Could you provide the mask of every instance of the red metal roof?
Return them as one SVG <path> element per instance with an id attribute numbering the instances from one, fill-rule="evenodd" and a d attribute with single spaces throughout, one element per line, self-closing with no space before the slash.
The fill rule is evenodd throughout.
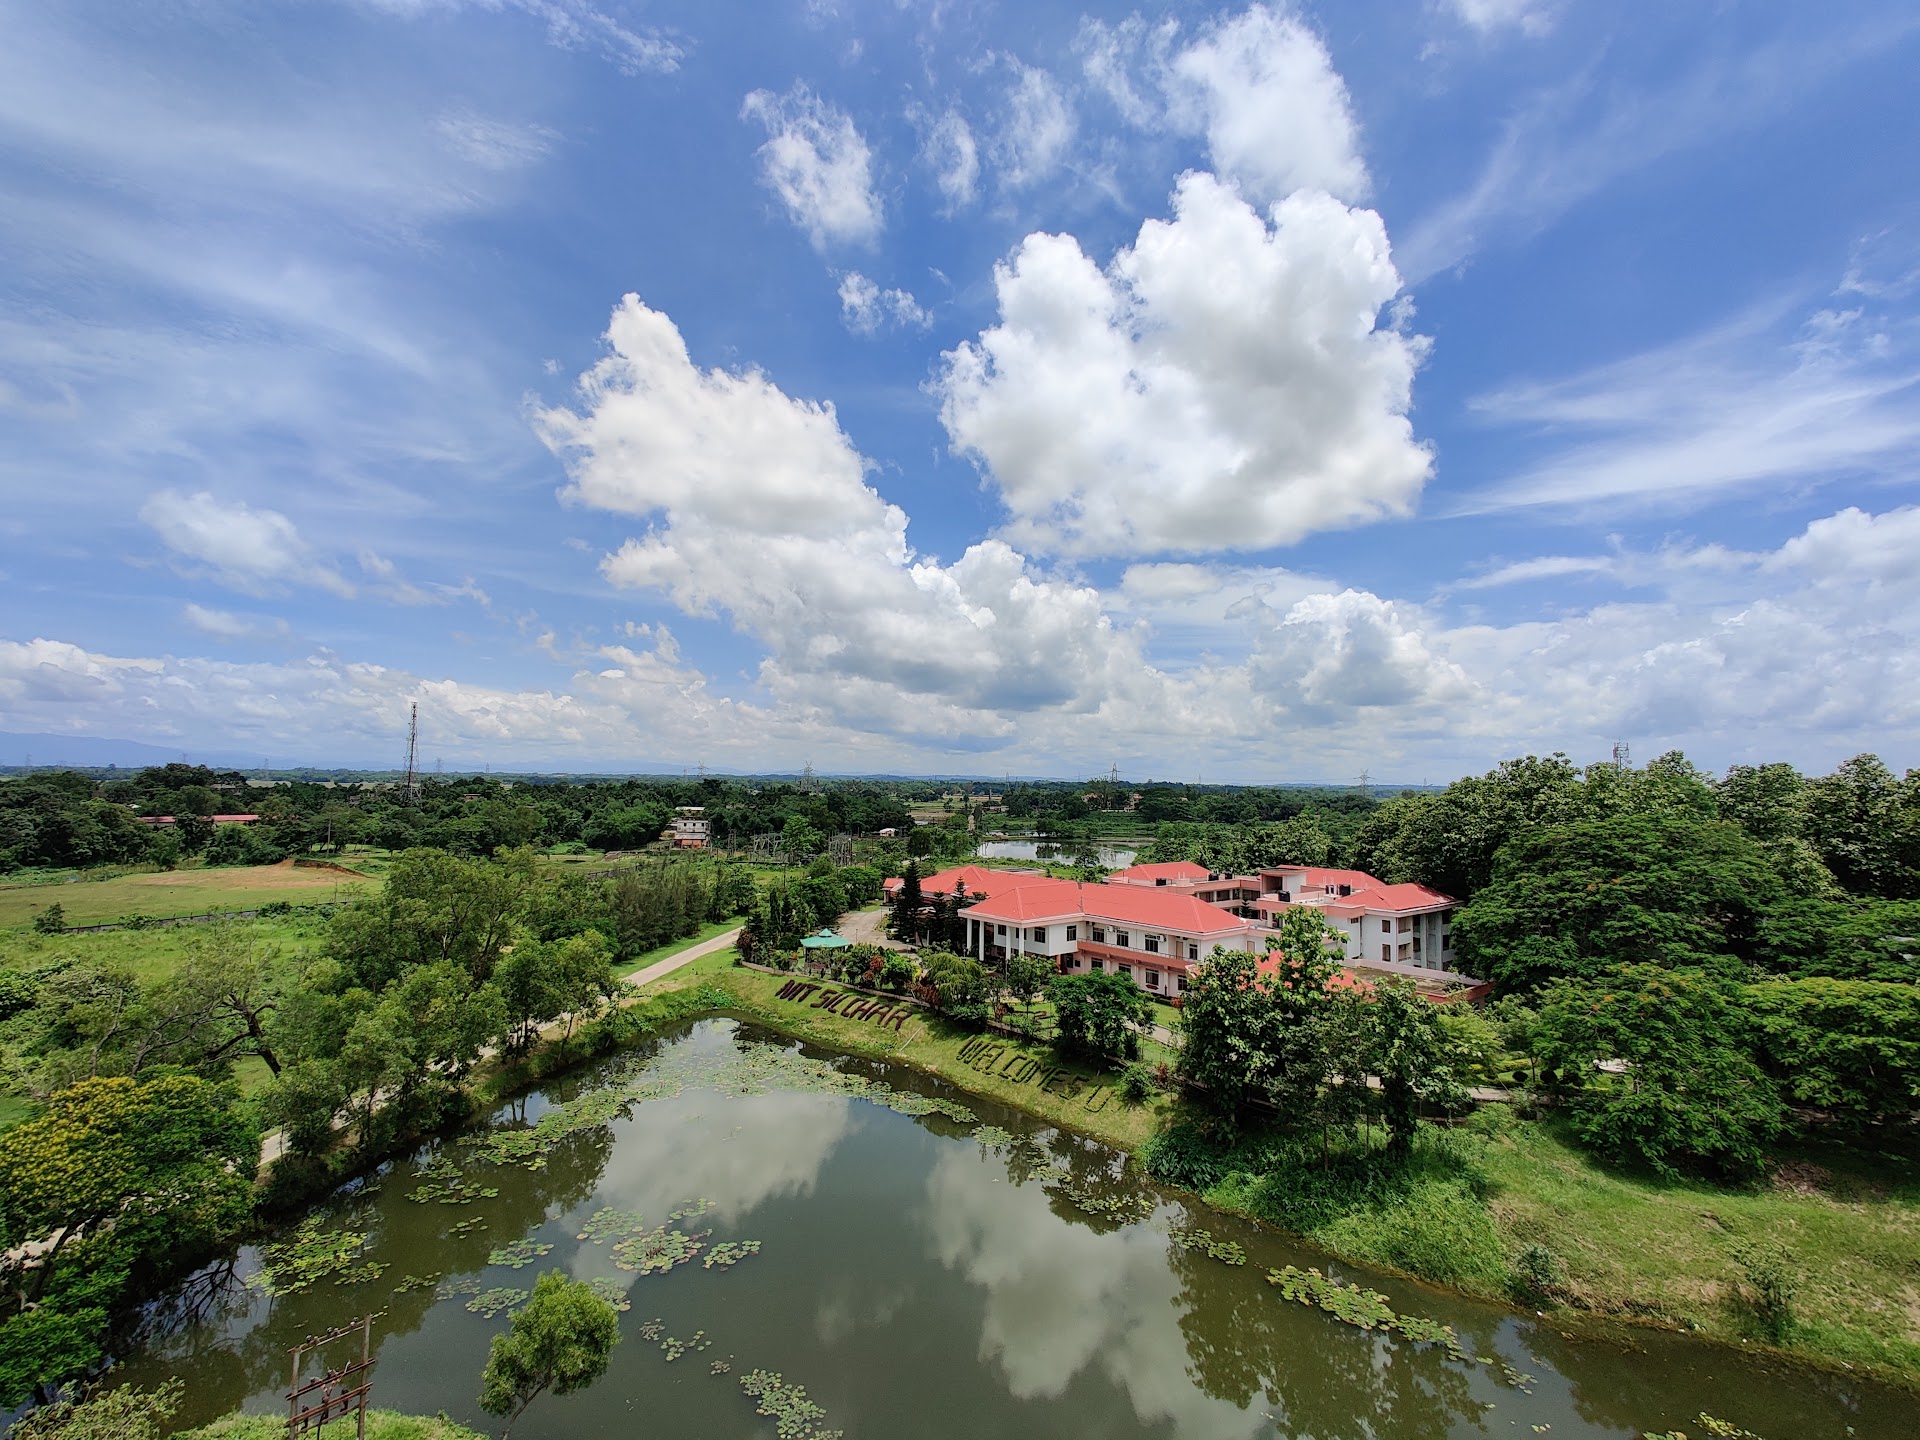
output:
<path id="1" fill-rule="evenodd" d="M 1206 867 L 1193 862 L 1163 862 L 1137 865 L 1114 871 L 1108 877 L 1107 883 L 1123 883 L 1155 885 L 1162 881 L 1207 881 L 1211 874 Z"/>
<path id="2" fill-rule="evenodd" d="M 970 865 L 944 870 L 922 877 L 920 884 L 923 896 L 952 893 L 958 884 L 964 883 L 967 892 L 993 896 L 1027 885 L 1057 883 L 1041 872 L 992 869 Z M 903 877 L 891 877 L 884 882 L 883 889 L 888 895 L 897 894 L 904 883 Z"/>
<path id="3" fill-rule="evenodd" d="M 1189 895 L 1136 885 L 1090 884 L 1057 880 L 1043 885 L 1027 885 L 992 897 L 963 912 L 978 918 L 1012 923 L 1084 917 L 1109 923 L 1202 935 L 1244 931 L 1248 922 L 1220 908 Z"/>
<path id="4" fill-rule="evenodd" d="M 1291 893 L 1296 901 L 1324 895 L 1331 886 L 1334 898 L 1356 906 L 1397 911 L 1421 909 L 1454 904 L 1452 897 L 1417 884 L 1405 883 L 1390 885 L 1367 873 L 1355 870 L 1297 866 L 1267 866 L 1263 873 L 1299 876 Z M 1342 885 L 1351 887 L 1351 896 L 1339 896 L 1339 890 Z"/>
<path id="5" fill-rule="evenodd" d="M 1369 908 L 1403 911 L 1435 908 L 1455 903 L 1451 897 L 1424 886 L 1412 883 L 1402 883 L 1393 885 L 1381 885 L 1367 893 L 1364 899 Z"/>

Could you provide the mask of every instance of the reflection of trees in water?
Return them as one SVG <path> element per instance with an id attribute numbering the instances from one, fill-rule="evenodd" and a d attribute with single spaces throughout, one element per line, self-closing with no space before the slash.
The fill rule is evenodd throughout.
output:
<path id="1" fill-rule="evenodd" d="M 1169 1263 L 1180 1283 L 1179 1326 L 1187 1347 L 1189 1377 L 1205 1394 L 1241 1407 L 1260 1406 L 1274 1410 L 1284 1433 L 1313 1436 L 1317 1440 L 1370 1440 L 1378 1435 L 1439 1437 L 1464 1420 L 1484 1431 L 1484 1405 L 1473 1397 L 1470 1371 L 1437 1353 L 1361 1331 L 1283 1299 L 1255 1267 L 1228 1267 L 1198 1251 L 1169 1246 Z"/>
<path id="2" fill-rule="evenodd" d="M 319 1211 L 328 1227 L 367 1232 L 370 1237 L 356 1261 L 382 1262 L 388 1267 L 378 1279 L 356 1286 L 323 1280 L 305 1290 L 267 1300 L 236 1277 L 233 1257 L 202 1269 L 155 1303 L 124 1354 L 139 1346 L 141 1358 L 127 1368 L 126 1378 L 149 1381 L 176 1374 L 187 1382 L 187 1410 L 178 1423 L 196 1424 L 235 1409 L 248 1395 L 284 1386 L 288 1351 L 296 1342 L 372 1310 L 381 1312 L 374 1328 L 376 1354 L 387 1339 L 417 1331 L 437 1301 L 432 1285 L 399 1293 L 394 1288 L 404 1275 L 438 1272 L 442 1280 L 484 1269 L 490 1251 L 539 1227 L 550 1213 L 564 1213 L 592 1196 L 614 1146 L 607 1126 L 568 1134 L 548 1155 L 544 1168 L 465 1164 L 469 1184 L 499 1187 L 500 1195 L 463 1205 L 411 1202 L 414 1166 L 435 1152 L 432 1145 L 392 1165 L 374 1193 L 342 1197 Z M 487 1227 L 450 1235 L 450 1228 L 469 1218 L 485 1219 Z M 250 1310 L 261 1318 L 237 1335 L 228 1333 Z M 457 1163 L 464 1159 L 457 1147 L 450 1150 Z"/>
<path id="3" fill-rule="evenodd" d="M 1642 1433 L 1650 1429 L 1695 1431 L 1697 1414 L 1704 1411 L 1767 1436 L 1812 1440 L 1856 1436 L 1864 1440 L 1884 1440 L 1915 1435 L 1920 1407 L 1911 1395 L 1856 1378 L 1796 1367 L 1692 1337 L 1624 1333 L 1608 1340 L 1571 1337 L 1548 1323 L 1524 1325 L 1526 1347 L 1564 1377 L 1575 1413 L 1596 1426 Z"/>

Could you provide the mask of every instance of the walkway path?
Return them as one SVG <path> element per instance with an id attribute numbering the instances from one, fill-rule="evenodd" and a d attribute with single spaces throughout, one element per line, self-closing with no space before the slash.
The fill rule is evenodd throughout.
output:
<path id="1" fill-rule="evenodd" d="M 643 968 L 625 977 L 627 982 L 636 985 L 644 985 L 672 973 L 697 959 L 735 945 L 741 933 L 741 928 L 737 927 L 694 945 L 674 955 Z"/>

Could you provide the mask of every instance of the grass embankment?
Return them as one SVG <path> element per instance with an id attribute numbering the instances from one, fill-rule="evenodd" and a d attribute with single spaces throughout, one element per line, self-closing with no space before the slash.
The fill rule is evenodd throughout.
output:
<path id="1" fill-rule="evenodd" d="M 443 1417 L 410 1416 L 391 1411 L 371 1410 L 366 1414 L 366 1440 L 487 1440 L 481 1434 Z M 284 1440 L 287 1424 L 285 1416 L 233 1414 L 198 1429 L 177 1434 L 173 1440 Z M 343 1418 L 311 1433 L 320 1440 L 340 1440 L 357 1435 L 356 1422 Z"/>
<path id="2" fill-rule="evenodd" d="M 1489 1181 L 1488 1207 L 1509 1254 L 1532 1242 L 1552 1250 L 1567 1271 L 1567 1298 L 1581 1309 L 1695 1329 L 1726 1340 L 1760 1340 L 1764 1332 L 1746 1300 L 1739 1252 L 1745 1244 L 1764 1240 L 1785 1247 L 1796 1292 L 1786 1350 L 1875 1369 L 1920 1387 L 1920 1167 L 1900 1158 L 1838 1148 L 1790 1157 L 1771 1182 L 1733 1190 L 1696 1182 L 1665 1182 L 1602 1170 L 1549 1125 L 1516 1123 L 1490 1129 L 1480 1162 Z"/>
<path id="3" fill-rule="evenodd" d="M 1386 1268 L 1469 1294 L 1513 1303 L 1521 1296 L 1514 1262 L 1529 1245 L 1550 1250 L 1562 1280 L 1549 1309 L 1571 1324 L 1577 1312 L 1689 1330 L 1729 1343 L 1773 1343 L 1755 1310 L 1739 1252 L 1752 1241 L 1784 1245 L 1796 1287 L 1792 1324 L 1779 1348 L 1804 1360 L 1864 1368 L 1896 1383 L 1920 1388 L 1920 1167 L 1897 1158 L 1842 1151 L 1798 1158 L 1774 1181 L 1748 1189 L 1662 1180 L 1605 1170 L 1549 1123 L 1518 1120 L 1503 1106 L 1488 1106 L 1465 1127 L 1427 1130 L 1404 1171 L 1369 1165 L 1317 1176 L 1310 1165 L 1224 1172 L 1195 1187 L 1209 1205 L 1285 1227 L 1343 1259 Z M 648 989 L 653 993 L 709 983 L 737 996 L 738 1008 L 789 1034 L 853 1053 L 899 1060 L 986 1096 L 1132 1151 L 1184 1112 L 1169 1096 L 1133 1107 L 1114 1099 L 1099 1112 L 971 1068 L 958 1055 L 972 1036 L 923 1014 L 896 1033 L 773 998 L 787 978 L 734 966 L 731 950 L 697 960 Z M 1047 1050 L 1020 1047 L 1050 1064 Z"/>
<path id="4" fill-rule="evenodd" d="M 1109 1090 L 1103 1104 L 1091 1087 L 1112 1087 L 1115 1076 L 1076 1064 L 1063 1067 L 1085 1083 L 1080 1097 L 1070 1098 L 1007 1077 L 1001 1070 L 1022 1071 L 1012 1057 L 1022 1054 L 1043 1071 L 1061 1065 L 1050 1049 L 995 1035 L 992 1043 L 1007 1047 L 988 1074 L 960 1059 L 960 1052 L 979 1036 L 925 1012 L 916 1012 L 899 1031 L 774 998 L 780 988 L 796 976 L 770 974 L 734 965 L 731 949 L 702 957 L 647 988 L 655 995 L 705 984 L 721 987 L 735 997 L 735 1008 L 783 1032 L 857 1055 L 895 1060 L 947 1080 L 966 1091 L 1024 1110 L 1048 1121 L 1132 1150 L 1160 1126 L 1172 1101 L 1161 1095 L 1142 1105 L 1129 1105 Z"/>
<path id="5" fill-rule="evenodd" d="M 138 916 L 153 919 L 227 911 L 253 910 L 276 900 L 304 906 L 350 899 L 370 891 L 373 881 L 334 869 L 283 863 L 266 866 L 200 868 L 127 875 L 100 881 L 81 880 L 57 885 L 32 883 L 0 886 L 0 930 L 26 926 L 51 904 L 60 904 L 67 925 L 112 923 Z"/>

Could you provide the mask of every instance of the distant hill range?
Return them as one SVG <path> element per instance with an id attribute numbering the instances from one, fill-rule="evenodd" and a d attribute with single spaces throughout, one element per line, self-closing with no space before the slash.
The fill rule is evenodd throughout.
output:
<path id="1" fill-rule="evenodd" d="M 168 747 L 123 739 L 88 736 L 0 732 L 0 768 L 97 767 L 139 768 L 183 761 L 216 769 L 258 770 L 264 757 L 258 754 L 247 755 L 239 752 Z M 280 760 L 274 768 L 291 762 Z"/>
<path id="2" fill-rule="evenodd" d="M 0 732 L 0 774 L 17 773 L 26 768 L 138 769 L 177 761 L 257 775 L 267 759 L 275 777 L 399 779 L 399 768 L 314 764 L 303 759 L 226 750 L 202 750 L 106 737 Z M 774 771 L 761 772 L 709 769 L 705 773 L 732 781 L 801 784 L 830 780 L 857 780 L 1007 785 L 1081 783 L 1063 776 L 873 773 Z M 509 767 L 487 767 L 496 779 L 535 781 L 635 779 L 696 779 L 682 767 L 611 766 L 585 763 L 573 770 L 515 770 Z M 1349 790 L 1357 787 L 1349 783 L 1305 781 L 1222 782 L 1194 785 L 1195 790 L 1230 790 L 1255 785 L 1275 788 Z M 1442 789 L 1437 785 L 1374 781 L 1375 791 Z M 1181 786 L 1178 780 L 1123 780 L 1131 788 Z M 472 765 L 462 765 L 445 776 L 477 773 Z M 1105 777 L 1097 776 L 1083 783 L 1092 784 Z"/>

